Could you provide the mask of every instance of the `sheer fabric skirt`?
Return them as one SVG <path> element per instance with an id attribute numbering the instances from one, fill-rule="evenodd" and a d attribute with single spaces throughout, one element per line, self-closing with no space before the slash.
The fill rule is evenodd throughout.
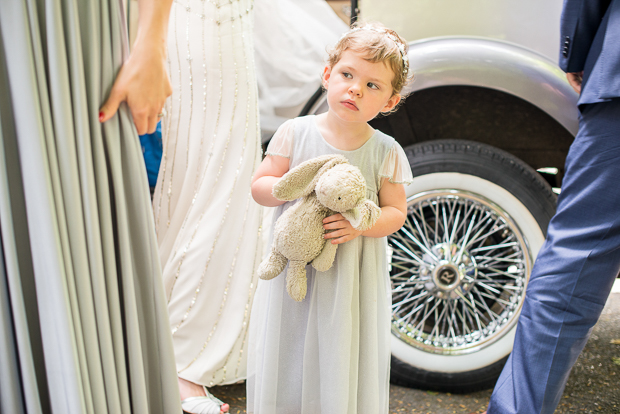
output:
<path id="1" fill-rule="evenodd" d="M 252 313 L 247 388 L 248 414 L 313 414 L 324 413 L 375 414 L 388 412 L 390 354 L 390 296 L 386 268 L 386 239 L 359 237 L 339 246 L 334 266 L 326 272 L 318 272 L 307 265 L 308 293 L 303 302 L 296 302 L 286 293 L 285 272 L 270 281 L 259 281 Z"/>
<path id="2" fill-rule="evenodd" d="M 252 44 L 252 0 L 217 1 L 179 0 L 172 5 L 168 43 L 168 58 L 173 94 L 166 104 L 166 115 L 163 121 L 163 155 L 153 205 L 178 373 L 180 377 L 208 386 L 235 382 L 246 376 L 246 359 L 247 330 L 255 285 L 255 269 L 260 259 L 259 237 L 261 214 L 260 208 L 250 197 L 250 180 L 260 160 L 260 135 L 257 110 L 257 95 Z"/>

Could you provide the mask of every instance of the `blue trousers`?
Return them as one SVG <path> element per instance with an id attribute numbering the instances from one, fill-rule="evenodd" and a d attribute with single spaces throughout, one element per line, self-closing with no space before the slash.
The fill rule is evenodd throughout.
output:
<path id="1" fill-rule="evenodd" d="M 488 414 L 524 414 L 553 413 L 559 402 L 571 369 L 584 346 L 605 305 L 614 281 L 620 270 L 620 99 L 581 106 L 580 128 L 566 160 L 566 170 L 556 215 L 551 219 L 546 240 L 537 258 L 531 275 L 518 325 L 513 350 L 491 396 Z"/>

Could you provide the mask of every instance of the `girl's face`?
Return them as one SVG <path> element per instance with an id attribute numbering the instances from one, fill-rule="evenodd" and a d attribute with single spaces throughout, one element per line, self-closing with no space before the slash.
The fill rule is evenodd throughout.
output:
<path id="1" fill-rule="evenodd" d="M 394 75 L 391 69 L 382 62 L 373 63 L 364 59 L 360 53 L 350 50 L 345 50 L 342 54 L 340 60 L 332 67 L 326 65 L 323 76 L 323 84 L 327 92 L 327 98 L 330 111 L 343 121 L 352 122 L 367 122 L 371 120 L 380 112 L 387 112 L 394 108 L 400 100 L 400 94 L 393 94 L 391 83 Z"/>

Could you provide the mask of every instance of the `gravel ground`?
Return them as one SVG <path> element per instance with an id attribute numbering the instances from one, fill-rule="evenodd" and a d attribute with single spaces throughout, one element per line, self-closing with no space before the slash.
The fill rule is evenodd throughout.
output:
<path id="1" fill-rule="evenodd" d="M 620 413 L 620 293 L 612 293 L 601 316 L 584 350 L 579 357 L 571 373 L 561 402 L 555 413 Z"/>
<path id="2" fill-rule="evenodd" d="M 556 412 L 557 414 L 584 413 L 620 414 L 620 293 L 612 293 L 598 323 L 594 328 L 592 335 L 572 371 L 561 402 Z M 440 393 L 406 388 L 392 385 L 390 391 L 390 413 L 413 413 L 417 414 L 430 413 L 434 414 L 479 413 L 485 411 L 492 390 L 463 395 Z M 245 384 L 212 388 L 212 392 L 231 406 L 230 414 L 246 414 Z"/>

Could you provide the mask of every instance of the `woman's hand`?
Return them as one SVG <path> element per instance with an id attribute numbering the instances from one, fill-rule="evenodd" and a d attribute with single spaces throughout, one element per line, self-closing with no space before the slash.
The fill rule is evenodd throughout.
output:
<path id="1" fill-rule="evenodd" d="M 354 239 L 363 234 L 363 232 L 355 229 L 348 220 L 343 217 L 340 213 L 328 217 L 323 220 L 323 225 L 324 229 L 330 231 L 324 235 L 324 239 L 332 239 L 331 244 L 341 244 Z"/>
<path id="2" fill-rule="evenodd" d="M 128 59 L 121 68 L 117 76 L 108 98 L 100 110 L 99 121 L 103 123 L 115 115 L 121 102 L 127 102 L 131 112 L 138 134 L 154 133 L 159 118 L 163 116 L 162 112 L 166 98 L 172 94 L 172 89 L 166 67 L 166 44 L 168 24 L 172 0 L 138 0 L 138 27 L 136 40 L 132 51 Z"/>
<path id="3" fill-rule="evenodd" d="M 165 47 L 152 41 L 146 40 L 141 41 L 137 40 L 129 59 L 125 62 L 120 70 L 107 100 L 100 110 L 99 117 L 100 122 L 104 122 L 114 116 L 121 102 L 125 101 L 129 106 L 138 134 L 154 133 L 166 99 L 171 94 L 172 90 L 165 64 Z"/>

